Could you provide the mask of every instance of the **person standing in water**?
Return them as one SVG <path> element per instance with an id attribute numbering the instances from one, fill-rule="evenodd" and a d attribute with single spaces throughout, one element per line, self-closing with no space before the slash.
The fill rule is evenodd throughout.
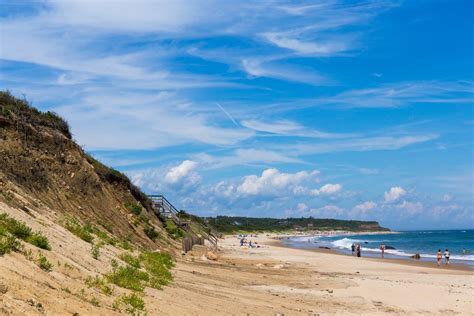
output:
<path id="1" fill-rule="evenodd" d="M 440 266 L 442 258 L 442 254 L 440 248 L 437 253 L 437 262 L 438 266 Z"/>
<path id="2" fill-rule="evenodd" d="M 449 258 L 450 256 L 449 251 L 450 250 L 446 249 L 444 254 L 446 262 L 446 265 L 449 265 Z"/>
<path id="3" fill-rule="evenodd" d="M 352 255 L 354 255 L 355 249 L 356 247 L 354 243 L 353 243 L 351 247 L 352 251 Z"/>
<path id="4" fill-rule="evenodd" d="M 357 253 L 357 257 L 361 257 L 361 247 L 359 243 L 356 248 L 357 250 L 356 249 Z"/>
<path id="5" fill-rule="evenodd" d="M 381 254 L 382 258 L 384 258 L 385 246 L 383 242 L 380 246 Z"/>

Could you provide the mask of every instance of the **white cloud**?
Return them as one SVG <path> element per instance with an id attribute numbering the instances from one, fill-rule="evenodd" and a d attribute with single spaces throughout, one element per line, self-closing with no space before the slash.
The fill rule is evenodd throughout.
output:
<path id="1" fill-rule="evenodd" d="M 384 200 L 389 203 L 394 202 L 398 200 L 402 197 L 407 194 L 406 189 L 405 191 L 402 187 L 396 186 L 398 187 L 391 187 L 389 191 L 384 193 Z"/>
<path id="2" fill-rule="evenodd" d="M 333 40 L 325 42 L 309 42 L 305 41 L 292 37 L 286 33 L 275 33 L 271 32 L 269 33 L 263 33 L 262 35 L 265 39 L 279 47 L 289 49 L 305 55 L 324 56 L 332 55 L 348 50 L 349 47 L 347 41 L 338 40 L 336 41 Z"/>
<path id="3" fill-rule="evenodd" d="M 420 214 L 423 210 L 424 208 L 422 203 L 420 202 L 413 202 L 403 201 L 401 204 L 397 205 L 396 206 L 397 209 L 402 210 L 409 215 L 411 215 L 411 216 Z"/>
<path id="4" fill-rule="evenodd" d="M 165 181 L 169 183 L 174 184 L 181 181 L 184 178 L 192 171 L 196 169 L 198 165 L 195 161 L 186 160 L 177 166 L 171 168 L 165 176 Z"/>
<path id="5" fill-rule="evenodd" d="M 319 171 L 314 171 L 310 172 L 306 171 L 302 171 L 294 173 L 281 173 L 278 169 L 270 168 L 272 169 L 267 169 L 262 172 L 261 176 L 253 175 L 246 176 L 241 184 L 237 188 L 237 192 L 246 195 L 271 194 L 277 194 L 281 191 L 300 184 L 303 182 L 315 177 L 319 174 Z"/>
<path id="6" fill-rule="evenodd" d="M 256 131 L 261 132 L 278 135 L 301 137 L 316 138 L 328 139 L 347 138 L 357 136 L 354 134 L 346 134 L 330 133 L 313 130 L 308 129 L 301 125 L 296 122 L 285 120 L 280 120 L 271 122 L 267 122 L 255 120 L 244 120 L 239 123 L 243 126 Z"/>
<path id="7" fill-rule="evenodd" d="M 297 211 L 302 212 L 306 211 L 308 208 L 308 206 L 304 203 L 298 203 L 297 206 Z"/>
<path id="8" fill-rule="evenodd" d="M 325 184 L 319 189 L 315 189 L 311 190 L 310 194 L 314 196 L 325 195 L 331 195 L 337 193 L 342 190 L 342 185 L 340 184 Z"/>
<path id="9" fill-rule="evenodd" d="M 353 208 L 353 211 L 364 214 L 376 208 L 378 204 L 372 201 L 366 201 L 362 203 L 357 205 Z"/>

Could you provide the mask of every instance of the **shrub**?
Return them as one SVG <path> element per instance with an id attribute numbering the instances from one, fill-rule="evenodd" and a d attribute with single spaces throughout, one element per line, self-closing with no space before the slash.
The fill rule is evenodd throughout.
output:
<path id="1" fill-rule="evenodd" d="M 100 307 L 100 302 L 96 297 L 92 297 L 89 301 L 91 304 L 97 307 Z"/>
<path id="2" fill-rule="evenodd" d="M 131 266 L 136 268 L 140 268 L 141 267 L 140 262 L 140 258 L 132 255 L 129 253 L 123 253 L 119 256 L 121 260 L 122 260 Z"/>
<path id="3" fill-rule="evenodd" d="M 167 232 L 173 239 L 177 239 L 181 238 L 185 236 L 185 234 L 181 229 L 177 227 L 173 221 L 169 220 L 165 222 L 165 228 Z"/>
<path id="4" fill-rule="evenodd" d="M 9 235 L 4 235 L 0 234 L 0 255 L 3 255 L 11 252 L 12 251 L 20 251 L 22 248 L 21 244 L 14 236 L 7 234 Z"/>
<path id="5" fill-rule="evenodd" d="M 143 299 L 139 294 L 135 293 L 130 293 L 132 294 L 124 295 L 115 300 L 113 307 L 114 309 L 123 310 L 128 313 L 132 315 L 140 315 L 142 312 L 145 313 L 145 303 Z"/>
<path id="6" fill-rule="evenodd" d="M 144 229 L 144 233 L 152 240 L 154 240 L 159 236 L 158 232 L 153 228 L 155 227 L 150 226 L 146 226 Z"/>
<path id="7" fill-rule="evenodd" d="M 52 271 L 52 264 L 48 261 L 46 257 L 40 253 L 38 257 L 37 263 L 39 267 L 43 270 L 48 272 Z"/>
<path id="8" fill-rule="evenodd" d="M 113 291 L 113 288 L 107 284 L 107 281 L 103 278 L 97 276 L 93 277 L 89 276 L 86 280 L 86 284 L 89 288 L 93 287 L 98 289 L 99 290 L 104 294 L 108 296 L 112 295 Z"/>
<path id="9" fill-rule="evenodd" d="M 124 249 L 125 250 L 133 250 L 133 246 L 126 240 L 124 240 L 119 242 L 118 246 Z"/>
<path id="10" fill-rule="evenodd" d="M 107 280 L 112 283 L 120 287 L 136 291 L 143 291 L 146 284 L 149 280 L 149 276 L 147 272 L 141 271 L 140 269 L 130 266 L 124 266 L 116 268 L 116 270 L 106 275 Z"/>
<path id="11" fill-rule="evenodd" d="M 93 258 L 97 260 L 99 259 L 100 251 L 100 246 L 96 244 L 97 245 L 92 245 L 91 250 L 91 254 Z"/>
<path id="12" fill-rule="evenodd" d="M 72 233 L 83 240 L 90 243 L 92 242 L 94 238 L 92 234 L 93 228 L 89 225 L 83 226 L 75 219 L 69 219 L 66 223 L 65 225 L 66 229 L 67 229 Z"/>
<path id="13" fill-rule="evenodd" d="M 139 257 L 142 263 L 142 265 L 150 275 L 149 286 L 157 289 L 161 288 L 161 286 L 169 284 L 172 280 L 172 275 L 170 269 L 174 266 L 174 262 L 170 255 L 166 253 L 152 252 L 143 252 Z"/>
<path id="14" fill-rule="evenodd" d="M 30 237 L 28 237 L 27 242 L 39 248 L 47 250 L 51 250 L 51 246 L 49 244 L 47 237 L 40 233 L 32 233 Z"/>
<path id="15" fill-rule="evenodd" d="M 125 208 L 127 208 L 129 211 L 138 216 L 141 214 L 142 210 L 142 208 L 140 204 L 132 202 L 128 202 L 124 204 Z"/>
<path id="16" fill-rule="evenodd" d="M 4 229 L 14 236 L 23 240 L 25 240 L 30 236 L 32 232 L 30 227 L 26 226 L 27 225 L 23 222 L 19 221 L 9 216 L 5 213 L 1 213 L 3 214 L 0 214 L 0 225 L 4 227 Z"/>
<path id="17" fill-rule="evenodd" d="M 48 240 L 43 234 L 37 232 L 33 232 L 31 228 L 27 226 L 24 222 L 16 220 L 5 213 L 1 213 L 0 216 L 0 235 L 12 235 L 12 236 L 23 240 L 37 247 L 48 250 L 51 250 Z M 7 239 L 2 242 L 7 242 Z M 18 244 L 19 245 L 19 241 L 16 241 Z M 17 247 L 14 248 L 17 249 Z"/>

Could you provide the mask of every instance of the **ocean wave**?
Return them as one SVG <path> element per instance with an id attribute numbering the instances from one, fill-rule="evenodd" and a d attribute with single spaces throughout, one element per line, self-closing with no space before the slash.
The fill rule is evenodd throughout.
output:
<path id="1" fill-rule="evenodd" d="M 346 238 L 341 238 L 343 239 L 336 240 L 332 242 L 331 243 L 332 246 L 336 248 L 343 249 L 351 249 L 352 244 L 362 242 L 361 240 Z"/>
<path id="2" fill-rule="evenodd" d="M 331 242 L 330 245 L 334 248 L 346 250 L 351 250 L 352 244 L 363 243 L 363 241 L 355 239 L 347 238 L 343 238 Z M 415 252 L 407 252 L 403 250 L 391 249 L 386 249 L 385 253 L 397 256 L 406 257 L 410 257 L 416 254 Z M 474 255 L 453 255 L 451 254 L 450 258 L 455 260 L 474 261 Z M 367 248 L 362 245 L 361 249 L 363 252 L 380 253 L 380 250 L 377 248 Z M 436 254 L 432 254 L 420 253 L 421 258 L 425 258 L 436 259 Z"/>

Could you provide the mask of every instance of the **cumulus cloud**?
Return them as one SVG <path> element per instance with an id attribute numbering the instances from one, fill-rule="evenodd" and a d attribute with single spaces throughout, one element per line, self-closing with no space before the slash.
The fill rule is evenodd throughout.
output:
<path id="1" fill-rule="evenodd" d="M 396 207 L 398 210 L 402 210 L 406 212 L 404 213 L 410 215 L 415 215 L 420 214 L 423 210 L 424 208 L 422 203 L 420 202 L 413 202 L 403 201 L 403 202 L 397 205 Z"/>
<path id="2" fill-rule="evenodd" d="M 192 171 L 197 167 L 197 163 L 193 161 L 189 160 L 186 160 L 177 166 L 171 168 L 165 176 L 165 181 L 171 184 L 174 184 L 179 182 L 184 178 Z"/>
<path id="3" fill-rule="evenodd" d="M 396 186 L 398 187 L 391 187 L 389 191 L 384 193 L 384 198 L 385 202 L 391 203 L 392 202 L 398 201 L 399 199 L 407 194 L 406 189 L 405 191 L 402 187 Z"/>
<path id="4" fill-rule="evenodd" d="M 319 189 L 315 189 L 311 190 L 310 195 L 316 196 L 323 195 L 331 195 L 337 193 L 342 190 L 342 185 L 340 184 L 325 184 Z"/>
<path id="5" fill-rule="evenodd" d="M 361 213 L 366 213 L 376 208 L 378 204 L 372 201 L 366 201 L 362 203 L 357 205 L 352 209 L 355 211 Z"/>
<path id="6" fill-rule="evenodd" d="M 296 186 L 318 175 L 319 171 L 315 170 L 310 172 L 306 171 L 302 171 L 294 173 L 281 173 L 278 169 L 273 168 L 267 169 L 262 172 L 261 176 L 253 175 L 246 176 L 241 184 L 237 188 L 237 192 L 246 195 L 269 194 L 274 194 L 284 189 L 288 189 Z"/>

